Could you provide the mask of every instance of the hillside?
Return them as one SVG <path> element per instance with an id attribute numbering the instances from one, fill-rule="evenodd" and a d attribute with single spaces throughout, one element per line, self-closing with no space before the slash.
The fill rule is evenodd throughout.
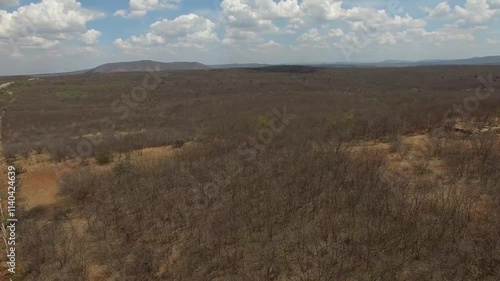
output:
<path id="1" fill-rule="evenodd" d="M 353 67 L 351 66 L 364 67 L 400 67 L 423 66 L 436 66 L 459 65 L 500 65 L 500 56 L 489 56 L 485 57 L 477 57 L 462 59 L 457 59 L 447 60 L 441 59 L 421 60 L 417 61 L 401 60 L 387 60 L 380 62 L 371 63 L 361 62 L 339 62 L 332 64 L 325 64 L 317 65 L 315 66 L 330 67 L 341 67 L 346 66 Z"/>
<path id="2" fill-rule="evenodd" d="M 166 63 L 148 60 L 142 60 L 140 61 L 126 62 L 110 63 L 99 66 L 89 71 L 89 72 L 94 73 L 105 73 L 128 72 L 140 72 L 147 71 L 147 69 L 159 69 L 160 71 L 171 70 L 197 70 L 210 69 L 210 67 L 200 63 L 194 62 L 176 62 Z"/>
<path id="3" fill-rule="evenodd" d="M 374 68 L 397 67 L 451 66 L 456 65 L 486 65 L 500 65 L 500 56 L 488 56 L 486 57 L 478 57 L 463 59 L 448 60 L 438 59 L 413 61 L 401 60 L 387 60 L 379 62 L 342 62 L 315 64 L 308 63 L 286 64 L 273 64 L 243 63 L 206 65 L 198 62 L 171 62 L 167 63 L 149 60 L 126 62 L 107 63 L 96 67 L 95 68 L 70 72 L 42 74 L 30 75 L 33 77 L 48 77 L 55 76 L 78 75 L 88 73 L 109 73 L 132 72 L 142 72 L 147 71 L 148 67 L 155 69 L 158 67 L 159 71 L 178 70 L 197 70 L 220 69 L 232 69 L 255 68 L 253 69 L 263 68 L 269 71 L 273 70 L 276 71 L 283 67 L 300 67 L 338 68 L 349 67 Z"/>

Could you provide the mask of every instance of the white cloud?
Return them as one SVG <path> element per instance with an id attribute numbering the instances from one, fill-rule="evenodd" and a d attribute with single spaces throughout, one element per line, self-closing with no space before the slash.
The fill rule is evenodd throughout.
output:
<path id="1" fill-rule="evenodd" d="M 34 3 L 24 6 L 19 7 L 14 12 L 9 12 L 0 10 L 0 41 L 6 41 L 10 42 L 14 53 L 19 49 L 47 49 L 55 46 L 59 44 L 61 40 L 70 40 L 78 37 L 87 31 L 86 24 L 91 21 L 105 15 L 102 13 L 88 10 L 82 7 L 80 3 L 74 0 L 43 0 L 39 3 Z"/>
<path id="2" fill-rule="evenodd" d="M 303 24 L 301 7 L 297 0 L 281 0 L 277 1 L 269 0 L 223 0 L 220 5 L 223 23 L 226 28 L 226 34 L 223 42 L 227 44 L 234 43 L 263 42 L 259 34 L 269 34 L 281 32 L 286 33 L 294 33 Z M 288 21 L 288 26 L 282 30 L 275 25 L 274 20 L 283 20 Z"/>
<path id="3" fill-rule="evenodd" d="M 23 60 L 39 55 L 43 59 L 68 56 L 81 59 L 81 54 L 88 54 L 97 57 L 102 55 L 103 63 L 111 58 L 115 60 L 132 58 L 143 59 L 147 57 L 163 60 L 167 58 L 221 62 L 257 61 L 261 62 L 334 61 L 344 60 L 348 55 L 356 53 L 354 60 L 400 59 L 420 56 L 424 58 L 469 55 L 493 54 L 500 43 L 497 33 L 491 33 L 496 27 L 500 13 L 500 0 L 465 0 L 459 5 L 452 1 L 435 1 L 432 8 L 425 8 L 426 15 L 418 18 L 390 5 L 392 1 L 380 1 L 352 0 L 348 1 L 326 0 L 217 0 L 219 10 L 205 8 L 165 19 L 152 19 L 150 12 L 178 8 L 183 0 L 128 0 L 128 6 L 115 12 L 115 16 L 129 18 L 144 18 L 144 22 L 154 23 L 132 35 L 117 35 L 114 45 L 123 52 L 104 54 L 103 44 L 96 45 L 101 35 L 99 31 L 87 28 L 88 22 L 105 15 L 85 8 L 76 0 L 38 0 L 38 2 L 19 7 L 10 12 L 0 9 L 0 55 L 4 57 L 24 55 Z M 418 4 L 404 2 L 400 5 L 410 14 Z M 0 5 L 16 5 L 15 0 L 0 0 Z"/>
<path id="4" fill-rule="evenodd" d="M 319 30 L 316 28 L 311 28 L 305 33 L 301 35 L 298 39 L 301 42 L 311 42 L 315 43 L 320 42 L 323 38 L 323 36 L 321 36 Z"/>
<path id="5" fill-rule="evenodd" d="M 22 39 L 17 42 L 18 46 L 22 49 L 49 49 L 59 44 L 59 40 L 51 40 L 36 36 L 29 36 L 31 37 L 26 37 Z"/>
<path id="6" fill-rule="evenodd" d="M 305 0 L 301 3 L 305 19 L 314 25 L 323 28 L 313 27 L 297 39 L 300 44 L 299 49 L 324 48 L 322 49 L 333 48 L 340 49 L 348 61 L 353 53 L 358 53 L 371 47 L 375 47 L 379 45 L 395 45 L 403 42 L 402 38 L 398 37 L 398 32 L 420 29 L 424 30 L 427 25 L 426 21 L 422 19 L 415 19 L 408 15 L 394 15 L 384 10 L 378 10 L 371 8 L 360 7 L 344 8 L 342 1 L 324 0 Z M 334 27 L 340 24 L 346 25 L 350 28 L 344 30 Z"/>
<path id="7" fill-rule="evenodd" d="M 243 43 L 245 44 L 256 43 L 260 43 L 264 41 L 257 32 L 254 31 L 242 30 L 234 28 L 227 28 L 225 38 L 221 41 L 225 45 L 231 45 Z"/>
<path id="8" fill-rule="evenodd" d="M 328 33 L 322 33 L 316 28 L 310 28 L 308 31 L 303 34 L 297 39 L 300 43 L 299 48 L 327 48 L 331 46 L 331 43 L 329 42 L 330 36 L 329 38 Z"/>
<path id="9" fill-rule="evenodd" d="M 279 43 L 274 41 L 275 40 L 270 40 L 267 42 L 259 45 L 259 47 L 264 48 L 277 48 L 281 47 L 281 43 L 280 45 Z"/>
<path id="10" fill-rule="evenodd" d="M 81 35 L 80 40 L 86 45 L 92 45 L 96 43 L 97 43 L 99 38 L 102 34 L 101 32 L 93 29 L 92 29 L 90 30 L 89 30 L 85 33 Z"/>
<path id="11" fill-rule="evenodd" d="M 0 21 L 2 24 L 0 27 L 0 37 L 22 36 L 28 33 L 62 33 L 82 31 L 86 31 L 86 23 L 90 21 L 103 16 L 102 13 L 90 11 L 81 7 L 80 3 L 73 0 L 43 0 L 39 3 L 20 7 L 15 11 L 11 13 L 4 11 L 0 11 Z"/>
<path id="12" fill-rule="evenodd" d="M 141 46 L 146 47 L 157 47 L 159 46 L 175 48 L 202 48 L 209 43 L 218 41 L 217 35 L 214 31 L 216 25 L 211 21 L 195 14 L 181 15 L 173 20 L 164 19 L 153 23 L 150 27 L 150 32 L 137 36 L 132 36 L 127 39 L 118 38 L 113 44 L 120 49 L 128 50 Z"/>
<path id="13" fill-rule="evenodd" d="M 300 44 L 298 49 L 315 48 L 320 48 L 324 49 L 327 48 L 334 47 L 336 43 L 340 39 L 345 39 L 349 37 L 354 35 L 354 32 L 349 35 L 344 33 L 344 31 L 338 28 L 332 29 L 324 29 L 320 30 L 316 28 L 310 28 L 309 30 L 297 38 L 297 40 Z"/>
<path id="14" fill-rule="evenodd" d="M 305 22 L 302 18 L 294 18 L 289 20 L 288 24 L 285 28 L 285 33 L 292 34 L 297 33 L 295 32 L 303 26 L 304 26 Z"/>
<path id="15" fill-rule="evenodd" d="M 329 20 L 338 19 L 342 13 L 342 1 L 324 0 L 303 0 L 302 7 L 301 7 L 305 14 L 306 14 L 313 19 L 319 21 L 325 21 Z"/>
<path id="16" fill-rule="evenodd" d="M 388 33 L 394 30 L 426 27 L 426 22 L 422 19 L 415 19 L 408 15 L 393 15 L 384 10 L 378 10 L 371 8 L 360 7 L 344 8 L 342 1 L 330 0 L 304 0 L 300 2 L 293 0 L 275 2 L 271 0 L 222 0 L 221 8 L 226 28 L 225 42 L 236 43 L 239 39 L 245 42 L 258 41 L 255 35 L 279 33 L 294 34 L 302 28 L 308 26 L 317 30 L 318 24 L 331 25 L 345 23 L 356 33 L 349 36 L 372 34 L 385 34 L 380 42 L 394 43 L 395 38 Z M 286 24 L 284 28 L 277 25 L 278 19 L 285 20 Z M 308 41 L 313 43 L 315 39 L 323 42 L 325 38 L 311 37 Z M 308 34 L 303 34 L 299 41 L 303 43 Z"/>
<path id="17" fill-rule="evenodd" d="M 455 6 L 454 12 L 459 19 L 465 24 L 469 23 L 474 25 L 483 24 L 492 19 L 496 13 L 495 9 L 491 9 L 487 0 L 467 0 L 464 7 L 459 6 Z"/>
<path id="18" fill-rule="evenodd" d="M 256 1 L 236 0 L 223 0 L 220 5 L 224 16 L 224 24 L 229 28 L 236 28 L 244 30 L 261 31 L 276 31 L 278 27 L 275 27 L 271 19 L 264 18 L 264 12 L 258 7 L 254 5 L 249 5 L 250 3 L 245 2 L 254 2 Z"/>
<path id="19" fill-rule="evenodd" d="M 333 20 L 349 22 L 353 27 L 360 28 L 367 30 L 371 27 L 375 27 L 383 29 L 396 28 L 412 28 L 425 26 L 426 22 L 421 19 L 414 19 L 408 15 L 403 16 L 397 15 L 392 16 L 385 10 L 376 10 L 372 8 L 356 7 L 344 10 L 342 1 L 326 0 L 304 0 L 302 5 L 303 10 L 307 17 L 311 18 L 317 21 L 331 21 Z"/>
<path id="20" fill-rule="evenodd" d="M 452 41 L 456 41 L 468 43 L 475 43 L 475 38 L 473 34 L 473 30 L 459 29 L 451 25 L 445 27 L 445 28 L 433 31 L 428 31 L 422 28 L 414 29 L 407 31 L 398 33 L 398 37 L 405 39 L 408 42 L 414 42 L 420 39 L 426 39 L 435 44 L 451 43 Z"/>
<path id="21" fill-rule="evenodd" d="M 427 8 L 426 11 L 428 12 L 428 16 L 431 18 L 435 18 L 437 19 L 450 17 L 452 14 L 452 9 L 448 3 L 446 2 L 441 2 L 443 3 L 439 3 L 435 8 L 431 9 Z"/>
<path id="22" fill-rule="evenodd" d="M 344 35 L 344 32 L 340 29 L 336 28 L 338 29 L 332 29 L 328 32 L 329 36 L 334 37 L 340 37 Z"/>
<path id="23" fill-rule="evenodd" d="M 117 16 L 127 18 L 131 18 L 135 19 L 144 17 L 148 12 L 156 10 L 169 9 L 175 9 L 179 7 L 180 0 L 129 0 L 129 10 L 119 10 L 114 13 L 114 16 Z"/>
<path id="24" fill-rule="evenodd" d="M 493 20 L 496 16 L 500 15 L 500 0 L 466 0 L 464 6 L 457 5 L 452 8 L 447 2 L 442 2 L 432 9 L 426 9 L 430 18 L 453 18 L 456 20 L 454 24 L 458 27 L 460 26 L 465 27 L 483 25 Z"/>
<path id="25" fill-rule="evenodd" d="M 237 19 L 241 17 L 244 18 L 245 14 L 249 14 L 252 18 L 265 20 L 282 19 L 290 19 L 299 17 L 301 15 L 300 6 L 297 0 L 280 0 L 276 2 L 272 0 L 223 0 L 220 5 L 222 12 L 226 15 L 232 15 Z"/>

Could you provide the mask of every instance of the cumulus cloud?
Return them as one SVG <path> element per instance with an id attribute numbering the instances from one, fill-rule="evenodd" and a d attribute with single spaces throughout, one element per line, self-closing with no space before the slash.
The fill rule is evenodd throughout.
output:
<path id="1" fill-rule="evenodd" d="M 301 15 L 300 6 L 297 0 L 280 0 L 276 2 L 272 0 L 223 0 L 220 5 L 223 14 L 232 16 L 236 20 L 240 18 L 245 18 L 245 14 L 250 14 L 250 17 L 257 20 L 288 19 L 299 17 Z"/>
<path id="2" fill-rule="evenodd" d="M 118 38 L 113 44 L 117 47 L 125 50 L 139 47 L 153 47 L 190 48 L 203 48 L 207 43 L 218 41 L 218 37 L 214 30 L 216 25 L 210 20 L 195 14 L 189 14 L 177 17 L 173 20 L 163 19 L 152 24 L 148 33 L 136 36 L 132 36 L 127 39 Z"/>
<path id="3" fill-rule="evenodd" d="M 51 40 L 37 36 L 30 36 L 28 37 L 22 38 L 22 39 L 18 41 L 18 44 L 21 49 L 49 49 L 59 44 L 59 40 Z"/>
<path id="4" fill-rule="evenodd" d="M 430 42 L 440 44 L 445 43 L 449 43 L 453 41 L 459 41 L 464 42 L 471 43 L 475 42 L 475 38 L 471 30 L 462 30 L 454 28 L 450 26 L 443 29 L 432 31 L 428 31 L 424 29 L 416 29 L 405 32 L 405 34 L 401 33 L 399 35 L 403 38 L 410 38 L 413 42 L 417 38 L 421 38 L 429 40 Z"/>
<path id="5" fill-rule="evenodd" d="M 133 35 L 117 35 L 113 45 L 124 51 L 116 55 L 129 59 L 131 54 L 137 54 L 138 59 L 146 54 L 175 54 L 177 58 L 183 55 L 187 58 L 198 55 L 203 59 L 215 59 L 216 54 L 207 57 L 205 52 L 223 48 L 224 52 L 223 59 L 228 59 L 230 53 L 234 53 L 234 60 L 259 58 L 277 61 L 282 58 L 296 61 L 297 56 L 333 60 L 341 60 L 355 53 L 371 60 L 380 52 L 393 59 L 394 50 L 409 57 L 417 50 L 430 55 L 437 49 L 445 50 L 444 54 L 452 53 L 451 49 L 472 52 L 478 48 L 489 47 L 484 53 L 492 53 L 499 40 L 497 33 L 488 32 L 494 28 L 500 13 L 500 0 L 463 0 L 459 6 L 450 1 L 442 0 L 425 9 L 426 15 L 419 17 L 405 13 L 419 5 L 406 2 L 397 7 L 391 6 L 391 1 L 339 0 L 219 0 L 216 12 L 211 5 L 194 13 L 187 12 L 167 19 L 160 18 L 152 20 L 148 13 L 159 10 L 175 9 L 181 6 L 182 0 L 129 0 L 128 5 L 115 12 L 115 16 L 127 18 L 145 18 L 144 22 L 155 22 Z M 40 0 L 36 3 L 21 6 L 8 11 L 0 9 L 0 52 L 3 56 L 35 53 L 42 56 L 49 53 L 54 56 L 75 55 L 68 50 L 100 55 L 98 44 L 101 32 L 87 28 L 88 22 L 104 16 L 102 13 L 86 9 L 76 0 Z M 18 1 L 0 0 L 0 5 L 16 5 Z M 11 51 L 11 46 L 17 48 L 16 52 Z M 477 38 L 483 43 L 478 45 Z M 69 49 L 69 42 L 73 43 Z"/>
<path id="6" fill-rule="evenodd" d="M 227 28 L 225 38 L 221 41 L 225 45 L 233 45 L 242 43 L 247 44 L 256 43 L 260 43 L 264 41 L 265 40 L 261 38 L 260 34 L 254 31 L 242 30 L 234 28 Z"/>
<path id="7" fill-rule="evenodd" d="M 0 36 L 4 37 L 15 36 L 22 36 L 26 33 L 43 33 L 47 34 L 54 33 L 64 33 L 82 31 L 86 30 L 86 23 L 97 18 L 104 16 L 104 14 L 98 12 L 94 12 L 83 8 L 80 3 L 74 0 L 42 0 L 42 2 L 20 7 L 11 13 L 4 11 L 0 11 Z"/>
<path id="8" fill-rule="evenodd" d="M 77 32 L 86 30 L 86 23 L 101 16 L 101 13 L 92 12 L 81 7 L 81 4 L 73 0 L 44 0 L 40 3 L 21 7 L 11 13 L 4 11 L 0 11 L 0 37 L 22 37 L 28 34 L 45 34 L 45 35 L 66 33 Z"/>
<path id="9" fill-rule="evenodd" d="M 81 4 L 74 0 L 43 0 L 39 3 L 34 3 L 17 8 L 15 11 L 11 12 L 0 10 L 0 41 L 9 42 L 16 53 L 21 49 L 49 49 L 59 44 L 63 40 L 70 40 L 79 36 L 87 32 L 86 24 L 90 21 L 104 16 L 104 14 L 99 12 L 93 11 L 83 8 Z"/>
<path id="10" fill-rule="evenodd" d="M 298 39 L 298 41 L 305 43 L 317 43 L 322 41 L 326 38 L 324 35 L 320 34 L 319 30 L 316 28 L 310 28 L 308 31 L 301 35 Z"/>
<path id="11" fill-rule="evenodd" d="M 452 8 L 447 2 L 439 3 L 434 9 L 426 9 L 428 13 L 429 18 L 438 18 L 442 19 L 447 18 L 453 18 L 456 20 L 454 24 L 457 26 L 467 27 L 474 26 L 483 25 L 493 20 L 496 16 L 500 15 L 500 0 L 466 0 L 464 6 L 457 5 Z"/>
<path id="12" fill-rule="evenodd" d="M 220 5 L 225 29 L 225 36 L 222 43 L 228 44 L 247 43 L 263 44 L 262 36 L 266 34 L 286 33 L 292 34 L 308 26 L 310 27 L 296 38 L 300 47 L 320 47 L 320 48 L 353 46 L 357 49 L 362 49 L 369 45 L 392 45 L 424 39 L 437 44 L 451 40 L 459 40 L 473 43 L 475 39 L 472 30 L 457 30 L 461 19 L 467 23 L 481 23 L 490 20 L 495 13 L 491 8 L 498 0 L 467 0 L 464 7 L 457 6 L 452 7 L 446 2 L 438 4 L 435 8 L 427 10 L 430 18 L 439 18 L 456 17 L 457 21 L 452 25 L 428 32 L 426 19 L 414 18 L 407 14 L 400 14 L 389 11 L 389 7 L 380 10 L 370 7 L 351 6 L 347 9 L 342 1 L 330 0 L 305 0 L 301 1 L 289 0 L 223 0 Z M 337 28 L 339 24 L 348 25 L 347 29 Z M 287 25 L 279 26 L 278 21 L 284 21 Z"/>
<path id="13" fill-rule="evenodd" d="M 89 30 L 85 33 L 81 35 L 80 40 L 86 45 L 92 45 L 96 43 L 97 43 L 99 38 L 102 34 L 101 32 L 93 29 L 92 29 L 90 30 Z"/>
<path id="14" fill-rule="evenodd" d="M 179 7 L 180 0 L 129 0 L 129 6 L 128 10 L 119 10 L 114 13 L 114 16 L 117 16 L 127 18 L 133 18 L 135 19 L 144 17 L 148 12 L 156 10 L 167 9 L 175 9 Z"/>
<path id="15" fill-rule="evenodd" d="M 259 47 L 264 48 L 277 48 L 281 47 L 281 44 L 277 42 L 274 41 L 274 40 L 270 40 L 267 42 L 259 45 Z"/>
<path id="16" fill-rule="evenodd" d="M 305 50 L 310 48 L 365 50 L 370 46 L 395 46 L 424 40 L 438 45 L 451 41 L 475 43 L 474 29 L 459 28 L 459 18 L 480 22 L 473 18 L 474 4 L 481 9 L 483 1 L 493 2 L 498 0 L 468 0 L 462 11 L 458 6 L 452 7 L 444 1 L 432 9 L 428 9 L 429 18 L 437 18 L 458 17 L 456 21 L 443 27 L 428 31 L 426 18 L 414 18 L 407 14 L 402 14 L 400 9 L 376 9 L 372 7 L 346 6 L 342 1 L 328 0 L 221 0 L 220 5 L 220 18 L 216 23 L 202 17 L 193 14 L 181 16 L 173 20 L 161 20 L 151 25 L 149 32 L 124 39 L 120 38 L 115 41 L 115 46 L 127 50 L 143 46 L 166 46 L 173 48 L 181 46 L 202 48 L 209 42 L 219 41 L 222 45 L 237 48 L 241 45 L 247 46 L 247 50 L 259 50 L 281 46 L 282 42 L 275 39 L 264 38 L 280 34 L 296 34 L 297 46 L 289 46 L 296 50 Z M 224 34 L 222 40 L 217 39 L 216 29 Z"/>
<path id="17" fill-rule="evenodd" d="M 452 15 L 452 9 L 450 5 L 446 2 L 441 2 L 443 3 L 439 3 L 435 8 L 431 9 L 427 8 L 425 9 L 428 13 L 428 15 L 430 18 L 441 19 L 449 17 Z"/>
<path id="18" fill-rule="evenodd" d="M 467 0 L 465 6 L 466 7 L 455 6 L 455 13 L 458 18 L 465 24 L 471 24 L 478 25 L 483 24 L 492 19 L 497 12 L 496 10 L 491 8 L 487 0 Z"/>
<path id="19" fill-rule="evenodd" d="M 269 0 L 223 0 L 220 4 L 221 11 L 223 19 L 223 23 L 226 29 L 226 34 L 223 43 L 228 44 L 258 42 L 264 41 L 260 38 L 260 34 L 269 34 L 281 32 L 286 33 L 293 33 L 300 27 L 303 22 L 301 18 L 302 16 L 301 6 L 297 0 L 281 0 L 277 1 Z M 282 30 L 274 24 L 274 20 L 283 20 L 288 21 L 288 26 Z"/>
<path id="20" fill-rule="evenodd" d="M 293 0 L 275 2 L 271 0 L 224 0 L 221 4 L 221 9 L 224 16 L 224 22 L 226 26 L 226 33 L 225 42 L 235 42 L 239 39 L 246 41 L 250 40 L 256 41 L 254 36 L 234 36 L 243 34 L 250 35 L 254 33 L 262 34 L 271 33 L 284 33 L 291 34 L 308 25 L 316 26 L 311 30 L 317 30 L 317 26 L 343 22 L 348 24 L 355 33 L 372 33 L 375 28 L 378 33 L 385 34 L 392 38 L 388 32 L 394 29 L 415 28 L 425 27 L 426 23 L 423 19 L 415 19 L 407 15 L 394 15 L 388 11 L 361 7 L 344 8 L 343 2 L 334 0 L 304 0 L 300 2 Z M 325 46 L 326 37 L 305 33 L 298 39 L 303 45 L 306 41 L 313 42 L 321 42 Z M 286 21 L 287 25 L 281 28 L 275 23 L 277 19 Z M 395 42 L 386 38 L 382 42 Z M 304 40 L 308 35 L 313 36 L 308 40 Z M 353 32 L 350 37 L 357 36 Z"/>
<path id="21" fill-rule="evenodd" d="M 329 20 L 338 19 L 343 12 L 342 5 L 342 1 L 324 0 L 304 0 L 301 7 L 305 14 L 314 19 L 318 21 L 325 21 Z"/>
<path id="22" fill-rule="evenodd" d="M 272 31 L 277 29 L 273 23 L 270 19 L 264 17 L 264 11 L 260 10 L 260 7 L 255 5 L 249 5 L 245 2 L 250 2 L 244 0 L 223 0 L 221 3 L 222 12 L 224 16 L 224 22 L 227 27 L 232 28 L 236 28 L 245 30 L 262 31 Z M 254 2 L 256 1 L 249 1 Z"/>

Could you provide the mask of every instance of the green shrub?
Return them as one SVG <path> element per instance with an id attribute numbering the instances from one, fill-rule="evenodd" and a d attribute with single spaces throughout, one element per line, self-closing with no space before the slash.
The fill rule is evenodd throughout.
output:
<path id="1" fill-rule="evenodd" d="M 113 157 L 112 154 L 108 153 L 102 153 L 104 154 L 100 154 L 96 156 L 95 157 L 96 161 L 98 165 L 105 165 L 110 163 L 113 161 Z"/>
<path id="2" fill-rule="evenodd" d="M 268 117 L 263 116 L 265 117 L 260 117 L 258 121 L 258 130 L 260 130 L 265 129 L 270 127 L 271 123 L 271 119 Z"/>

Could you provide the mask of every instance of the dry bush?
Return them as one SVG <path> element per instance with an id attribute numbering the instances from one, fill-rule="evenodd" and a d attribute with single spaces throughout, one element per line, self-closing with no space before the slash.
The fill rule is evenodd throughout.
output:
<path id="1" fill-rule="evenodd" d="M 442 183 L 430 189 L 431 181 L 415 183 L 394 177 L 385 167 L 384 155 L 379 151 L 367 149 L 353 155 L 346 143 L 330 142 L 318 143 L 280 138 L 271 144 L 255 163 L 248 163 L 233 153 L 239 142 L 230 142 L 186 148 L 172 159 L 137 164 L 123 163 L 105 175 L 84 171 L 64 178 L 63 193 L 69 197 L 81 216 L 89 223 L 88 234 L 96 243 L 92 245 L 92 261 L 98 261 L 121 280 L 204 280 L 208 279 L 227 280 L 241 279 L 250 280 L 360 280 L 485 279 L 500 275 L 497 269 L 491 267 L 500 256 L 493 248 L 486 247 L 498 233 L 498 225 L 475 219 L 471 213 L 473 202 L 468 191 L 459 189 L 458 185 Z M 216 190 L 203 190 L 203 184 L 212 182 L 220 183 Z M 238 166 L 245 168 L 237 173 L 222 172 Z"/>
<path id="2" fill-rule="evenodd" d="M 462 179 L 470 182 L 479 181 L 482 186 L 491 187 L 497 183 L 500 178 L 500 150 L 499 152 L 500 142 L 498 136 L 491 134 L 480 134 L 464 140 L 455 140 L 449 141 L 443 150 L 443 159 L 447 162 L 449 172 L 454 179 Z"/>
<path id="3" fill-rule="evenodd" d="M 323 69 L 312 72 L 298 68 L 279 68 L 269 72 L 246 70 L 187 72 L 173 72 L 159 90 L 131 111 L 128 120 L 116 122 L 114 131 L 93 147 L 87 158 L 106 153 L 124 153 L 150 146 L 179 145 L 178 140 L 197 140 L 194 144 L 178 149 L 173 157 L 137 162 L 126 159 L 98 172 L 85 167 L 62 178 L 60 211 L 45 221 L 23 215 L 21 252 L 25 280 L 83 280 L 92 278 L 92 267 L 103 267 L 103 278 L 110 280 L 494 280 L 500 279 L 500 238 L 499 145 L 497 135 L 480 135 L 465 139 L 432 136 L 425 159 L 410 160 L 412 174 L 400 175 L 388 170 L 384 152 L 371 149 L 353 149 L 350 144 L 367 139 L 389 140 L 395 152 L 405 155 L 401 135 L 427 132 L 442 125 L 443 112 L 469 95 L 463 88 L 475 88 L 477 83 L 460 77 L 479 71 L 472 67 L 465 70 L 457 68 L 376 69 Z M 57 162 L 78 156 L 65 148 L 98 138 L 100 119 L 110 115 L 109 103 L 141 81 L 143 73 L 50 78 L 36 87 L 23 86 L 23 93 L 7 114 L 3 136 L 17 153 L 42 145 Z M 247 145 L 243 152 L 239 148 L 260 132 L 255 130 L 259 116 L 269 116 L 272 109 L 282 110 L 285 105 L 297 118 L 269 143 Z M 447 167 L 443 177 L 437 180 L 426 161 L 438 156 Z M 472 113 L 470 118 L 483 118 L 498 107 L 500 100 L 494 95 L 482 109 Z M 87 95 L 84 100 L 57 99 L 56 92 L 76 90 Z M 70 220 L 82 221 L 81 229 L 73 229 Z M 452 78 L 434 80 L 447 70 Z M 419 85 L 420 92 L 414 93 L 408 85 Z M 480 205 L 482 197 L 493 204 Z M 388 77 L 402 77 L 389 82 Z"/>
<path id="4" fill-rule="evenodd" d="M 46 221 L 32 216 L 34 212 L 40 212 L 33 210 L 22 215 L 23 221 L 18 232 L 23 234 L 19 236 L 20 242 L 18 247 L 20 254 L 20 263 L 23 265 L 22 270 L 22 280 L 78 280 L 85 281 L 89 280 L 89 267 L 88 244 L 76 235 L 75 229 L 71 229 L 71 225 L 62 221 L 56 221 L 52 220 Z"/>
<path id="5" fill-rule="evenodd" d="M 98 165 L 105 165 L 111 163 L 113 160 L 113 155 L 109 153 L 104 153 L 106 154 L 100 154 L 96 156 L 95 157 L 96 161 Z"/>
<path id="6" fill-rule="evenodd" d="M 315 124 L 327 128 L 335 135 L 345 135 L 344 139 L 384 139 L 389 135 L 427 132 L 442 125 L 444 113 L 456 104 L 461 104 L 474 93 L 462 90 L 476 88 L 480 83 L 473 77 L 497 71 L 499 67 L 468 67 L 459 69 L 451 68 L 408 68 L 403 70 L 379 69 L 319 69 L 295 72 L 293 68 L 276 71 L 236 70 L 190 71 L 170 72 L 166 80 L 156 90 L 148 92 L 146 99 L 139 102 L 132 102 L 128 110 L 113 111 L 111 105 L 142 82 L 145 73 L 125 73 L 104 75 L 92 74 L 58 77 L 48 77 L 36 82 L 19 83 L 15 90 L 23 93 L 10 105 L 3 122 L 3 140 L 12 147 L 11 153 L 18 155 L 46 149 L 56 161 L 77 157 L 86 158 L 111 151 L 124 153 L 134 149 L 174 144 L 176 140 L 188 140 L 196 138 L 227 138 L 255 133 L 255 120 L 260 116 L 268 116 L 273 108 L 281 109 L 285 105 L 303 120 L 305 127 Z M 500 106 L 500 97 L 493 95 L 477 110 L 468 112 L 466 118 L 453 113 L 448 117 L 491 122 L 497 115 L 497 110 Z M 75 153 L 80 140 L 95 138 L 88 135 L 108 134 L 116 135 L 94 145 L 91 155 L 82 156 Z M 85 99 L 61 99 L 57 93 L 80 93 Z M 113 127 L 103 129 L 102 120 L 111 120 Z M 422 91 L 418 93 L 412 91 L 412 85 L 417 85 Z M 435 80 L 444 72 L 448 73 L 448 78 Z M 124 119 L 119 119 L 124 112 L 128 112 Z M 391 77 L 401 77 L 395 82 Z"/>

